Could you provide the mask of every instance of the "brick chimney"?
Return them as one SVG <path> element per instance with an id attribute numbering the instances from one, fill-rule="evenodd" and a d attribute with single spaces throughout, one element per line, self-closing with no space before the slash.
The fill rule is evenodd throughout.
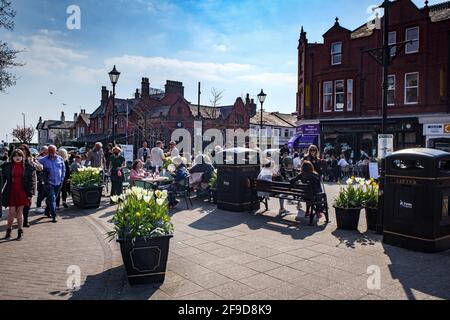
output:
<path id="1" fill-rule="evenodd" d="M 77 121 L 78 115 L 78 113 L 74 113 L 74 120 L 72 121 Z M 82 111 L 82 110 L 81 109 L 81 111 Z"/>
<path id="2" fill-rule="evenodd" d="M 245 107 L 250 117 L 254 117 L 256 115 L 257 111 L 257 107 L 254 101 L 254 99 L 249 100 L 249 94 L 247 94 Z"/>
<path id="3" fill-rule="evenodd" d="M 149 96 L 150 92 L 150 86 L 149 79 L 147 78 L 142 78 L 141 87 L 141 95 L 142 97 Z"/>
<path id="4" fill-rule="evenodd" d="M 62 111 L 61 114 L 60 120 L 61 122 L 65 122 L 65 118 L 64 111 Z"/>
<path id="5" fill-rule="evenodd" d="M 108 99 L 108 91 L 106 87 L 107 86 L 102 86 L 101 95 L 101 103 L 102 105 L 106 104 L 106 103 Z"/>
<path id="6" fill-rule="evenodd" d="M 182 97 L 184 97 L 184 87 L 182 82 L 167 80 L 166 82 L 165 89 L 165 94 L 174 93 Z"/>
<path id="7" fill-rule="evenodd" d="M 139 89 L 136 89 L 134 96 L 135 96 L 135 99 L 139 99 L 140 98 Z"/>

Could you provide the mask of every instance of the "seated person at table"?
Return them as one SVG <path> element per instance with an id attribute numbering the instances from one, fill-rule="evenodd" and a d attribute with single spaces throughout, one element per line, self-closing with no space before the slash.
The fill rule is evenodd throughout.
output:
<path id="1" fill-rule="evenodd" d="M 337 156 L 333 154 L 329 163 L 328 173 L 329 177 L 329 181 L 335 182 L 334 181 L 338 182 L 340 178 L 341 172 L 340 174 L 340 169 L 338 161 L 336 157 Z"/>
<path id="2" fill-rule="evenodd" d="M 190 170 L 189 170 L 191 174 L 196 173 L 203 173 L 202 183 L 209 183 L 210 180 L 214 171 L 214 168 L 209 160 L 205 155 L 199 155 L 195 158 L 194 165 Z"/>
<path id="3" fill-rule="evenodd" d="M 130 181 L 132 186 L 134 186 L 134 182 L 138 180 L 141 180 L 147 177 L 149 175 L 148 174 L 144 169 L 144 165 L 142 160 L 135 160 L 132 166 L 132 169 L 130 173 Z"/>
<path id="4" fill-rule="evenodd" d="M 312 163 L 308 161 L 304 161 L 301 168 L 301 172 L 298 176 L 291 180 L 291 184 L 294 184 L 300 181 L 304 184 L 308 184 L 308 185 L 312 186 L 314 194 L 319 194 L 323 192 L 320 178 L 319 174 L 316 172 Z M 307 204 L 307 207 L 305 217 L 309 217 L 311 213 L 311 206 Z M 310 199 L 305 199 L 308 200 Z"/>
<path id="5" fill-rule="evenodd" d="M 173 157 L 172 161 L 176 168 L 175 172 L 172 175 L 174 179 L 170 185 L 159 188 L 162 189 L 166 189 L 168 192 L 169 209 L 174 209 L 179 202 L 175 197 L 174 192 L 181 190 L 185 187 L 185 179 L 189 176 L 189 172 L 186 167 L 186 159 L 181 157 Z"/>

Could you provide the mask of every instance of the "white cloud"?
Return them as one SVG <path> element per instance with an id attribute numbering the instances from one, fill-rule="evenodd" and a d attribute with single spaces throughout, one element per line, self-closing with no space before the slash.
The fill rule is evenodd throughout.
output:
<path id="1" fill-rule="evenodd" d="M 238 79 L 242 81 L 256 83 L 264 85 L 279 86 L 285 86 L 291 88 L 295 88 L 297 80 L 295 74 L 291 73 L 277 73 L 263 72 L 263 73 L 239 76 Z"/>
<path id="2" fill-rule="evenodd" d="M 24 52 L 19 55 L 19 59 L 26 63 L 26 66 L 20 69 L 28 73 L 38 75 L 48 75 L 54 72 L 61 72 L 61 70 L 66 70 L 76 63 L 86 60 L 88 57 L 86 54 L 80 53 L 55 40 L 55 36 L 61 34 L 58 32 L 46 30 L 41 30 L 39 33 L 28 37 L 20 37 L 19 41 L 12 42 L 12 47 L 17 50 L 23 50 Z"/>

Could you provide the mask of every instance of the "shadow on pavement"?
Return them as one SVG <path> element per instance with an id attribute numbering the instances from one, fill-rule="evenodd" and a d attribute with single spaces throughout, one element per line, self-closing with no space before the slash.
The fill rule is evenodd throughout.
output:
<path id="1" fill-rule="evenodd" d="M 69 300 L 89 300 L 93 299 L 98 300 L 118 300 L 122 299 L 129 300 L 147 300 L 151 298 L 155 292 L 159 289 L 160 285 L 147 285 L 130 287 L 127 281 L 124 266 L 120 266 L 105 271 L 99 274 L 86 276 L 87 277 L 83 285 L 77 290 L 55 291 L 49 293 L 56 297 L 62 297 L 70 295 Z"/>
<path id="2" fill-rule="evenodd" d="M 383 244 L 384 252 L 390 259 L 391 263 L 388 267 L 393 279 L 397 279 L 400 283 L 405 296 L 410 300 L 419 300 L 423 299 L 422 293 L 446 300 L 450 299 L 450 251 L 439 253 L 431 254 L 416 252 Z M 387 290 L 393 290 L 388 288 Z"/>
<path id="3" fill-rule="evenodd" d="M 344 245 L 348 248 L 355 249 L 356 245 L 367 246 L 373 246 L 381 242 L 381 237 L 373 232 L 367 231 L 366 233 L 362 233 L 358 231 L 353 231 L 337 229 L 330 234 L 334 235 L 340 242 L 339 246 Z"/>
<path id="4" fill-rule="evenodd" d="M 276 217 L 267 215 L 255 214 L 251 214 L 247 212 L 238 213 L 225 211 L 218 209 L 214 205 L 205 203 L 199 207 L 206 215 L 188 226 L 200 230 L 211 231 L 215 231 L 227 229 L 244 224 L 248 226 L 252 230 L 264 229 L 269 230 L 286 235 L 290 235 L 293 239 L 300 240 L 311 236 L 316 233 L 321 232 L 326 229 L 327 225 L 308 226 L 309 221 L 302 218 L 300 222 L 287 220 L 280 217 Z"/>

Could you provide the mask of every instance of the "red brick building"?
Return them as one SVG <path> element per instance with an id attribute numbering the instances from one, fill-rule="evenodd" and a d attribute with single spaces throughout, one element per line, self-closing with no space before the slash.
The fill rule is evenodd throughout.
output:
<path id="1" fill-rule="evenodd" d="M 164 91 L 151 88 L 148 78 L 142 78 L 141 88 L 136 90 L 133 98 L 126 99 L 116 98 L 116 142 L 134 144 L 136 151 L 145 139 L 152 145 L 158 140 L 164 141 L 167 145 L 171 138 L 172 133 L 175 129 L 184 128 L 190 131 L 192 138 L 194 133 L 194 123 L 198 119 L 198 106 L 187 101 L 184 96 L 184 88 L 181 82 L 167 80 Z M 227 129 L 249 129 L 250 118 L 256 114 L 256 103 L 247 95 L 245 101 L 238 97 L 233 105 L 216 107 L 200 106 L 201 119 L 203 124 L 203 131 L 213 128 L 223 131 Z M 113 124 L 112 109 L 113 105 L 111 92 L 102 86 L 100 106 L 90 115 L 89 134 L 78 140 L 91 144 L 97 141 L 111 142 Z"/>
<path id="2" fill-rule="evenodd" d="M 382 67 L 369 55 L 368 50 L 383 47 L 383 29 L 376 26 L 383 26 L 383 18 L 371 23 L 365 24 L 355 30 L 350 30 L 342 26 L 338 20 L 323 36 L 323 43 L 309 43 L 303 27 L 300 36 L 298 50 L 298 80 L 297 109 L 299 116 L 299 125 L 320 124 L 321 130 L 321 148 L 338 152 L 348 149 L 351 156 L 358 157 L 361 149 L 372 155 L 376 155 L 377 143 L 377 135 L 381 130 L 382 85 L 383 78 Z M 404 41 L 412 41 L 404 47 L 399 46 L 392 49 L 392 54 L 395 58 L 389 69 L 388 132 L 394 134 L 394 143 L 396 149 L 418 146 L 438 146 L 450 149 L 450 101 L 449 97 L 450 81 L 449 71 L 450 61 L 450 1 L 428 7 L 428 1 L 423 8 L 418 8 L 411 0 L 398 0 L 391 2 L 389 36 L 390 43 L 398 43 Z"/>

